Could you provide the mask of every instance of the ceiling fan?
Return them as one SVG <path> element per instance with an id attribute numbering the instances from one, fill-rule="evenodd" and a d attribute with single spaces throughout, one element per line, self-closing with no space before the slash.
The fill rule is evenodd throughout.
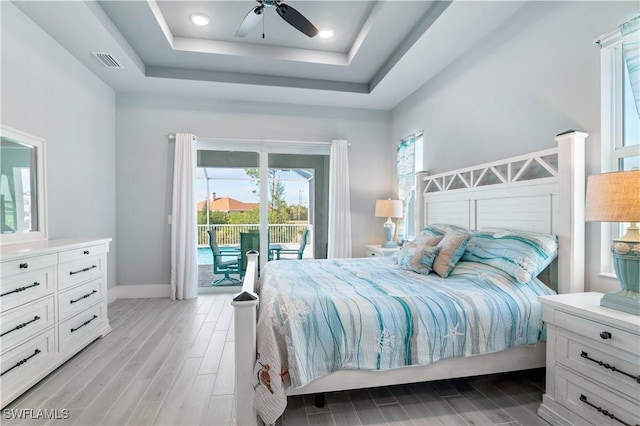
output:
<path id="1" fill-rule="evenodd" d="M 275 7 L 279 16 L 292 26 L 309 37 L 313 37 L 318 33 L 318 29 L 306 18 L 294 8 L 284 3 L 284 0 L 256 0 L 259 4 L 250 11 L 245 17 L 235 34 L 238 37 L 245 37 L 258 23 L 262 17 L 262 14 L 265 8 Z"/>

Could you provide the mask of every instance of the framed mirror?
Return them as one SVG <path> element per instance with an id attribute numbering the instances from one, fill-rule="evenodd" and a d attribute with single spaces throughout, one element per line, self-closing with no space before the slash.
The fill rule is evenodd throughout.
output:
<path id="1" fill-rule="evenodd" d="M 45 160 L 45 140 L 5 126 L 0 126 L 0 245 L 23 243 L 47 239 L 46 171 Z"/>

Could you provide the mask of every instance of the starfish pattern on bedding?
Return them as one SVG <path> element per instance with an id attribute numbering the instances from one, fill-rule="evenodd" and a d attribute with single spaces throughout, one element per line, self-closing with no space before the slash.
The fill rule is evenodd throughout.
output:
<path id="1" fill-rule="evenodd" d="M 459 323 L 455 323 L 457 324 L 453 327 L 449 327 L 448 333 L 443 337 L 446 339 L 450 338 L 454 338 L 457 336 L 464 336 L 464 333 L 462 333 L 458 331 Z"/>

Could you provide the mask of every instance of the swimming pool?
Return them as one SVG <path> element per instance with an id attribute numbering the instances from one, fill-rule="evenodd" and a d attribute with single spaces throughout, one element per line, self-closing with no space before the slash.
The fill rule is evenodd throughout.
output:
<path id="1" fill-rule="evenodd" d="M 208 247 L 198 247 L 198 265 L 213 265 L 213 257 L 211 249 Z M 235 250 L 233 247 L 220 247 L 221 252 L 223 255 L 225 251 Z M 233 256 L 223 256 L 222 259 L 224 261 L 231 260 L 235 257 Z"/>

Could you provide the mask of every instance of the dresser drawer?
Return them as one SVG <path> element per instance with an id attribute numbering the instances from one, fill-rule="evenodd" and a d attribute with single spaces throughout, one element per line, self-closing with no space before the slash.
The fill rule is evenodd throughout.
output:
<path id="1" fill-rule="evenodd" d="M 59 348 L 59 352 L 70 352 L 94 340 L 98 337 L 98 330 L 106 324 L 107 320 L 107 307 L 105 301 L 92 307 L 61 323 L 58 330 Z"/>
<path id="2" fill-rule="evenodd" d="M 583 336 L 606 345 L 608 347 L 620 349 L 624 351 L 637 354 L 640 347 L 640 334 L 634 334 L 617 328 L 563 312 L 556 312 L 555 317 L 555 322 L 556 326 Z"/>
<path id="3" fill-rule="evenodd" d="M 91 256 L 74 261 L 58 265 L 58 289 L 61 290 L 105 275 L 106 267 L 106 254 L 95 256 Z"/>
<path id="4" fill-rule="evenodd" d="M 105 283 L 104 278 L 100 278 L 80 285 L 60 293 L 58 299 L 58 314 L 61 322 L 65 320 L 87 308 L 103 300 L 104 299 Z"/>
<path id="5" fill-rule="evenodd" d="M 560 366 L 556 371 L 555 379 L 556 401 L 592 424 L 599 425 L 619 426 L 622 422 L 632 425 L 637 424 L 640 417 L 640 405 L 630 400 L 579 376 L 575 375 Z M 602 413 L 606 412 L 620 420 L 618 420 Z"/>
<path id="6" fill-rule="evenodd" d="M 615 389 L 640 403 L 640 384 L 637 379 L 640 375 L 640 354 L 636 353 L 629 353 L 606 345 L 599 342 L 595 342 L 578 335 L 559 329 L 556 339 L 556 362 L 606 386 Z"/>
<path id="7" fill-rule="evenodd" d="M 17 260 L 2 262 L 0 274 L 4 282 L 4 279 L 16 275 L 26 274 L 38 269 L 54 266 L 57 262 L 57 254 L 50 254 L 48 255 L 37 256 L 24 258 Z"/>
<path id="8" fill-rule="evenodd" d="M 16 391 L 35 378 L 52 363 L 55 357 L 54 330 L 50 329 L 0 356 L 0 375 L 1 392 L 3 401 L 7 400 Z"/>
<path id="9" fill-rule="evenodd" d="M 59 252 L 59 263 L 63 263 L 72 262 L 108 253 L 108 246 L 104 244 L 88 246 L 76 249 L 63 251 Z"/>
<path id="10" fill-rule="evenodd" d="M 0 283 L 0 313 L 53 293 L 55 288 L 55 270 L 53 266 L 44 268 L 2 279 Z"/>
<path id="11" fill-rule="evenodd" d="M 42 332 L 46 329 L 54 325 L 54 297 L 51 296 L 44 299 L 24 305 L 18 308 L 12 310 L 0 316 L 0 350 L 4 352 Z"/>

